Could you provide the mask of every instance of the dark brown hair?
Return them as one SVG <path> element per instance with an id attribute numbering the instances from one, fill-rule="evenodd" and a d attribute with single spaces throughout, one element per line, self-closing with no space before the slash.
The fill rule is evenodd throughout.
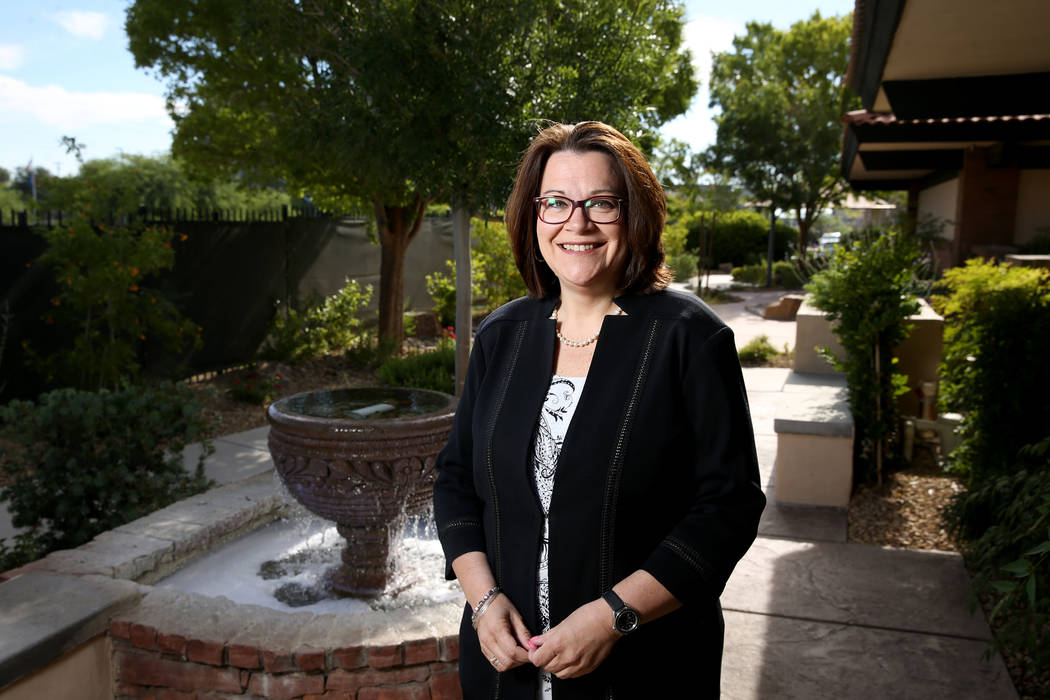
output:
<path id="1" fill-rule="evenodd" d="M 627 190 L 625 233 L 627 257 L 618 293 L 632 293 L 657 291 L 666 287 L 672 276 L 664 264 L 662 237 L 666 215 L 666 200 L 663 190 L 645 158 L 635 145 L 617 130 L 601 122 L 589 121 L 573 125 L 554 124 L 543 129 L 533 140 L 523 156 L 512 191 L 506 205 L 505 221 L 516 263 L 531 296 L 552 296 L 559 293 L 560 286 L 556 276 L 540 255 L 535 229 L 536 213 L 533 199 L 537 196 L 548 159 L 554 152 L 569 151 L 574 153 L 603 152 L 611 156 Z"/>

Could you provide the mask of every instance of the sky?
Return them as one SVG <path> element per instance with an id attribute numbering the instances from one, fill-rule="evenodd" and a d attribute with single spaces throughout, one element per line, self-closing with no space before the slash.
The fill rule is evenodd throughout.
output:
<path id="1" fill-rule="evenodd" d="M 123 30 L 126 0 L 0 0 L 0 166 L 12 172 L 31 163 L 63 176 L 76 171 L 77 163 L 60 144 L 62 136 L 71 136 L 85 146 L 84 158 L 107 158 L 123 153 L 158 155 L 170 150 L 172 123 L 165 110 L 164 83 L 149 72 L 136 68 Z M 730 49 L 733 36 L 744 33 L 747 20 L 767 21 L 782 29 L 818 10 L 825 16 L 852 12 L 854 0 L 687 0 L 685 36 L 701 86 L 688 112 L 663 126 L 663 136 L 683 140 L 695 150 L 702 150 L 715 140 L 715 130 L 706 87 L 713 53 Z"/>

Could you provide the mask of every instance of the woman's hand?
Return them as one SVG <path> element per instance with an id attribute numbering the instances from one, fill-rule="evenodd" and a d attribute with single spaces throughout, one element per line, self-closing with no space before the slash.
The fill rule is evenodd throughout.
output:
<path id="1" fill-rule="evenodd" d="M 529 662 L 528 654 L 530 633 L 515 606 L 505 594 L 499 592 L 477 620 L 477 631 L 482 652 L 497 671 L 506 671 Z"/>
<path id="2" fill-rule="evenodd" d="M 612 618 L 610 606 L 599 598 L 578 608 L 564 620 L 546 633 L 528 640 L 533 647 L 528 654 L 528 661 L 562 679 L 581 676 L 591 672 L 607 657 L 616 641 L 622 636 L 612 628 Z"/>

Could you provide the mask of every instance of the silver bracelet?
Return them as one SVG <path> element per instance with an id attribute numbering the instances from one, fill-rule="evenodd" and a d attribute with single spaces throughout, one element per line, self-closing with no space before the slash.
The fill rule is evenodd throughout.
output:
<path id="1" fill-rule="evenodd" d="M 485 611 L 496 595 L 500 593 L 499 586 L 492 586 L 482 598 L 472 611 L 471 620 L 472 627 L 476 629 L 480 617 Z"/>

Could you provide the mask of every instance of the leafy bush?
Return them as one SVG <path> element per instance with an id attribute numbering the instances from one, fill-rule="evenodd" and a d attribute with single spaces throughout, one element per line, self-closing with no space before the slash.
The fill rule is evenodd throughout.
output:
<path id="1" fill-rule="evenodd" d="M 366 339 L 360 329 L 361 323 L 359 312 L 368 304 L 374 290 L 371 285 L 362 286 L 355 280 L 348 280 L 341 290 L 319 302 L 308 305 L 304 311 L 278 307 L 266 340 L 260 350 L 260 356 L 266 359 L 292 361 L 313 357 L 319 357 L 335 351 L 342 351 L 360 344 Z"/>
<path id="2" fill-rule="evenodd" d="M 471 282 L 473 303 L 482 305 L 490 311 L 513 299 L 526 294 L 526 289 L 515 263 L 504 224 L 474 219 L 471 223 Z M 448 274 L 437 272 L 426 276 L 427 291 L 435 301 L 435 310 L 443 327 L 455 324 L 455 291 L 456 267 L 453 261 L 446 261 Z"/>
<path id="3" fill-rule="evenodd" d="M 455 345 L 454 338 L 447 338 L 439 341 L 437 349 L 426 352 L 413 353 L 403 357 L 392 357 L 383 362 L 377 371 L 380 377 L 390 385 L 415 388 L 430 389 L 455 394 Z"/>
<path id="4" fill-rule="evenodd" d="M 769 341 L 768 336 L 764 335 L 760 335 L 750 341 L 743 347 L 739 350 L 738 354 L 741 364 L 753 366 L 767 364 L 780 353 Z"/>
<path id="5" fill-rule="evenodd" d="M 240 374 L 231 380 L 231 386 L 226 392 L 233 400 L 258 405 L 263 405 L 273 400 L 279 387 L 282 377 L 281 373 L 275 373 L 271 376 L 265 376 L 255 369 Z"/>
<path id="6" fill-rule="evenodd" d="M 951 468 L 968 479 L 968 486 L 975 486 L 986 479 L 1014 469 L 1018 448 L 1037 442 L 1045 435 L 1050 408 L 1050 395 L 1042 388 L 1050 386 L 1050 272 L 1034 268 L 1015 267 L 971 259 L 964 267 L 950 269 L 944 273 L 942 293 L 933 296 L 933 306 L 945 319 L 941 398 L 944 407 L 965 414 L 960 429 L 962 443 L 951 455 Z M 980 532 L 981 523 L 971 523 Z"/>
<path id="7" fill-rule="evenodd" d="M 755 211 L 739 210 L 732 212 L 704 212 L 694 216 L 687 222 L 688 230 L 685 248 L 690 251 L 700 251 L 702 229 L 707 226 L 710 249 L 702 252 L 708 267 L 716 267 L 720 263 L 731 263 L 737 266 L 758 264 L 767 257 L 768 247 L 769 217 Z M 797 241 L 797 230 L 778 219 L 774 244 L 774 259 L 781 259 L 786 256 L 791 245 Z"/>
<path id="8" fill-rule="evenodd" d="M 175 501 L 205 490 L 210 484 L 203 472 L 204 457 L 214 450 L 207 441 L 193 473 L 186 472 L 181 451 L 188 444 L 199 440 L 207 425 L 201 400 L 185 386 L 167 384 L 154 387 L 127 386 L 115 391 L 90 392 L 67 388 L 42 394 L 36 403 L 16 400 L 0 408 L 0 463 L 9 484 L 0 490 L 0 499 L 7 501 L 16 527 L 36 528 L 38 540 L 48 550 L 78 546 L 102 532 L 142 516 Z"/>
<path id="9" fill-rule="evenodd" d="M 919 305 L 912 295 L 919 287 L 917 277 L 920 267 L 920 254 L 914 238 L 891 232 L 877 236 L 865 236 L 837 248 L 826 268 L 815 275 L 805 287 L 813 293 L 813 304 L 826 313 L 845 352 L 845 357 L 834 357 L 824 348 L 825 356 L 847 376 L 849 401 L 856 431 L 854 469 L 855 483 L 874 479 L 881 484 L 884 461 L 896 462 L 899 419 L 896 397 L 907 391 L 906 376 L 897 371 L 893 350 L 909 333 L 908 317 L 918 311 Z"/>
<path id="10" fill-rule="evenodd" d="M 776 261 L 773 266 L 773 282 L 774 286 L 792 289 L 801 288 L 803 281 L 799 272 L 793 264 L 787 261 Z M 747 284 L 764 285 L 766 281 L 767 266 L 764 261 L 760 264 L 735 267 L 731 272 L 734 281 Z"/>
<path id="11" fill-rule="evenodd" d="M 46 355 L 37 354 L 27 341 L 24 346 L 29 361 L 50 384 L 90 389 L 118 387 L 122 381 L 136 379 L 140 372 L 142 355 L 147 347 L 159 347 L 162 351 L 181 353 L 200 345 L 200 328 L 182 316 L 171 302 L 148 283 L 154 274 L 174 265 L 173 233 L 165 228 L 148 227 L 140 230 L 122 226 L 93 225 L 85 215 L 79 215 L 66 227 L 42 231 L 49 246 L 38 260 L 52 268 L 58 291 L 51 301 L 52 311 L 44 317 L 45 322 L 68 329 L 68 346 Z"/>
<path id="12" fill-rule="evenodd" d="M 765 283 L 767 270 L 765 264 L 756 264 L 737 267 L 734 267 L 731 272 L 732 277 L 735 282 L 746 284 L 760 285 Z"/>
<path id="13" fill-rule="evenodd" d="M 698 256 L 692 253 L 682 252 L 669 257 L 667 263 L 674 275 L 674 279 L 679 282 L 686 282 L 692 277 L 697 275 Z"/>
<path id="14" fill-rule="evenodd" d="M 988 597 L 995 603 L 988 618 L 996 635 L 993 648 L 1011 651 L 1014 657 L 1028 660 L 1030 664 L 1018 683 L 1022 695 L 1035 697 L 1039 692 L 1029 694 L 1022 688 L 1028 676 L 1038 676 L 1050 670 L 1050 562 L 1050 437 L 1021 450 L 1010 473 L 989 478 L 957 500 L 949 512 L 957 525 L 969 522 L 991 522 L 981 533 L 973 532 L 964 549 L 968 567 L 972 571 L 975 594 Z"/>

